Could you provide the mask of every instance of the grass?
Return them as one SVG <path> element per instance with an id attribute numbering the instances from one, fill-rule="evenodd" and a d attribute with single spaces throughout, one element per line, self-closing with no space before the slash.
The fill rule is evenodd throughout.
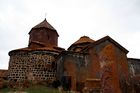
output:
<path id="1" fill-rule="evenodd" d="M 57 89 L 45 87 L 46 86 L 36 85 L 38 86 L 34 86 L 24 89 L 21 90 L 25 92 L 28 93 L 59 93 Z M 10 93 L 17 91 L 19 91 L 19 89 L 13 90 L 14 89 L 5 88 L 3 89 L 2 90 L 1 88 L 0 93 L 5 93 L 12 92 Z"/>

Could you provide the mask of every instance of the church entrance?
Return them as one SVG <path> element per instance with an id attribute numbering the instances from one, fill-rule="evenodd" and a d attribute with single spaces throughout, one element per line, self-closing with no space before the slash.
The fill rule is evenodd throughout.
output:
<path id="1" fill-rule="evenodd" d="M 63 76 L 62 79 L 62 86 L 65 92 L 66 91 L 70 91 L 71 89 L 71 76 Z"/>

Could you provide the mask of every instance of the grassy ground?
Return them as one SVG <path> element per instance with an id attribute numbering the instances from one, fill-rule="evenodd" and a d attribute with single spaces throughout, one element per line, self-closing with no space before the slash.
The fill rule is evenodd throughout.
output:
<path id="1" fill-rule="evenodd" d="M 37 85 L 39 86 L 33 86 L 29 88 L 23 89 L 21 90 L 24 91 L 26 93 L 59 93 L 58 90 L 50 88 L 46 88 L 48 87 Z M 2 90 L 1 88 L 0 93 L 16 93 L 14 92 L 19 93 L 15 91 L 19 91 L 19 89 L 13 90 L 14 89 L 5 88 L 3 89 Z"/>

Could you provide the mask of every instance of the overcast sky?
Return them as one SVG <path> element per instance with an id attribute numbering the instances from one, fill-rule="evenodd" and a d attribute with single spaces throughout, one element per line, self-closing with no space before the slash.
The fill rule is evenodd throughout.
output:
<path id="1" fill-rule="evenodd" d="M 56 29 L 59 34 L 59 46 L 64 48 L 67 49 L 71 44 L 77 40 L 82 36 L 86 35 L 95 40 L 97 40 L 107 35 L 111 37 L 123 46 L 128 50 L 129 50 L 128 57 L 139 58 L 140 58 L 140 0 L 0 0 L 0 56 L 0 69 L 7 69 L 9 60 L 8 52 L 11 50 L 19 48 L 27 47 L 28 43 L 28 39 L 29 37 L 28 33 L 31 29 L 34 26 L 41 22 L 45 19 L 45 12 L 46 14 L 46 18 L 49 23 Z"/>

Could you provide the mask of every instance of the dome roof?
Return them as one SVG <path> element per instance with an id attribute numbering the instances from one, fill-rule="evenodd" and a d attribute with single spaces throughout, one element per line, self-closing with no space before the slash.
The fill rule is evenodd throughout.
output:
<path id="1" fill-rule="evenodd" d="M 81 36 L 83 37 L 79 37 L 81 38 L 72 44 L 75 45 L 85 43 L 89 43 L 96 42 L 87 36 Z"/>
<path id="2" fill-rule="evenodd" d="M 47 28 L 53 30 L 57 31 L 56 30 L 56 29 L 47 22 L 46 17 L 45 20 L 40 23 L 32 28 L 32 29 L 39 28 Z"/>

